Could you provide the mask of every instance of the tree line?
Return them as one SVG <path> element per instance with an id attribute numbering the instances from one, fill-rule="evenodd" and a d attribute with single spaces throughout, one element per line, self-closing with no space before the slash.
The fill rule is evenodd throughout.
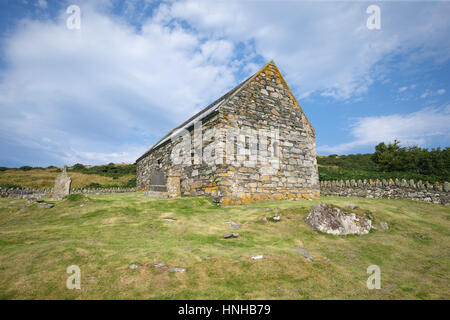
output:
<path id="1" fill-rule="evenodd" d="M 420 180 L 430 182 L 437 182 L 450 181 L 450 148 L 435 148 L 430 150 L 416 146 L 404 147 L 400 146 L 400 141 L 395 141 L 387 144 L 382 142 L 375 146 L 375 152 L 371 154 L 355 154 L 339 156 L 335 154 L 324 157 L 318 157 L 320 180 L 361 179 L 387 179 L 391 178 Z"/>

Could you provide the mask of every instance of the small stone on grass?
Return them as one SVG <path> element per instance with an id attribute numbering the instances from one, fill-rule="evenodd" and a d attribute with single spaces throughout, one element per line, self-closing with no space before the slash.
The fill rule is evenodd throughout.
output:
<path id="1" fill-rule="evenodd" d="M 304 255 L 304 256 L 308 261 L 313 262 L 314 260 L 312 256 L 305 250 L 301 248 L 295 248 L 296 251 Z"/>
<path id="2" fill-rule="evenodd" d="M 241 226 L 239 224 L 232 221 L 227 222 L 225 223 L 228 224 L 232 229 L 236 230 L 240 229 Z"/>
<path id="3" fill-rule="evenodd" d="M 380 228 L 383 230 L 388 230 L 389 228 L 389 226 L 387 222 L 382 221 L 381 223 L 380 221 Z"/>
<path id="4" fill-rule="evenodd" d="M 226 236 L 225 234 L 224 239 L 235 238 L 239 237 L 239 234 L 237 233 L 232 233 L 227 235 Z"/>
<path id="5" fill-rule="evenodd" d="M 41 207 L 49 209 L 49 208 L 53 208 L 54 206 L 54 204 L 45 203 L 41 203 L 40 205 Z"/>
<path id="6" fill-rule="evenodd" d="M 347 204 L 346 203 L 345 207 L 352 210 L 356 208 L 357 206 L 355 204 L 351 203 Z"/>
<path id="7" fill-rule="evenodd" d="M 167 263 L 161 262 L 158 263 L 153 266 L 156 268 L 158 268 L 166 266 L 166 264 Z"/>
<path id="8" fill-rule="evenodd" d="M 183 273 L 187 271 L 185 270 L 187 269 L 183 268 L 173 267 L 175 268 L 171 268 L 170 267 L 169 272 L 178 272 Z"/>

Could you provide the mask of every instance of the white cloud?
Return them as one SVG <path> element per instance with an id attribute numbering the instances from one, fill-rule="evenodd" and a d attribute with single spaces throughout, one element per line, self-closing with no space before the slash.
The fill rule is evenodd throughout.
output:
<path id="1" fill-rule="evenodd" d="M 92 162 L 97 154 L 97 163 L 103 162 L 109 156 L 113 159 L 131 159 L 138 156 L 137 150 L 143 151 L 168 130 L 211 102 L 237 83 L 232 68 L 233 43 L 220 39 L 203 40 L 202 36 L 178 26 L 165 26 L 150 19 L 146 20 L 140 33 L 122 21 L 103 14 L 101 10 L 86 3 L 82 7 L 82 30 L 67 30 L 65 22 L 67 15 L 64 11 L 56 22 L 25 20 L 5 43 L 5 57 L 9 67 L 1 76 L 0 89 L 0 106 L 2 113 L 0 120 L 0 135 L 4 144 L 36 149 L 54 155 L 51 161 Z M 4 153 L 1 161 L 8 161 L 9 153 Z M 43 138 L 51 139 L 51 143 Z"/>
<path id="2" fill-rule="evenodd" d="M 16 161 L 11 148 L 33 149 L 33 155 L 45 154 L 50 161 L 92 162 L 96 158 L 101 162 L 111 159 L 130 159 L 147 148 L 168 129 L 179 123 L 238 83 L 235 74 L 248 75 L 269 59 L 274 59 L 299 98 L 316 93 L 337 99 L 359 98 L 378 79 L 389 82 L 384 76 L 389 67 L 379 64 L 393 55 L 415 51 L 404 60 L 409 64 L 422 59 L 435 59 L 439 64 L 450 57 L 448 38 L 450 22 L 446 14 L 447 3 L 420 4 L 420 10 L 399 4 L 382 3 L 382 29 L 375 31 L 366 29 L 366 3 L 350 2 L 327 3 L 299 2 L 211 1 L 166 1 L 148 18 L 151 2 L 126 1 L 124 15 L 118 17 L 110 12 L 113 2 L 104 0 L 97 2 L 81 1 L 82 17 L 81 30 L 67 30 L 66 23 L 67 14 L 63 12 L 56 20 L 25 20 L 2 41 L 3 58 L 7 66 L 0 76 L 0 129 L 2 161 Z M 40 1 L 41 8 L 47 4 Z"/>
<path id="3" fill-rule="evenodd" d="M 425 98 L 430 95 L 430 93 L 428 90 L 426 91 L 425 92 L 421 94 L 420 98 Z"/>
<path id="4" fill-rule="evenodd" d="M 438 91 L 437 89 L 437 94 L 442 95 L 447 91 L 444 89 L 439 89 Z"/>
<path id="5" fill-rule="evenodd" d="M 365 93 L 376 79 L 382 79 L 383 75 L 388 69 L 378 64 L 388 57 L 407 52 L 413 52 L 402 64 L 412 64 L 422 59 L 434 59 L 440 63 L 450 58 L 450 46 L 446 40 L 450 29 L 450 22 L 445 13 L 449 4 L 436 3 L 410 6 L 400 3 L 380 3 L 383 23 L 381 30 L 368 30 L 366 26 L 366 15 L 367 2 L 339 2 L 315 3 L 308 1 L 290 1 L 280 4 L 273 1 L 265 1 L 260 5 L 252 1 L 218 1 L 184 0 L 165 7 L 166 16 L 174 17 L 187 22 L 196 29 L 211 36 L 224 35 L 231 40 L 253 45 L 255 53 L 261 55 L 266 61 L 272 59 L 279 65 L 300 98 L 316 93 L 338 99 L 346 99 Z"/>
<path id="6" fill-rule="evenodd" d="M 409 88 L 406 86 L 402 87 L 401 86 L 398 90 L 399 93 L 400 91 L 400 93 L 405 91 Z"/>
<path id="7" fill-rule="evenodd" d="M 415 145 L 424 146 L 432 137 L 441 137 L 450 138 L 450 105 L 444 108 L 425 108 L 413 113 L 405 114 L 396 114 L 383 116 L 365 117 L 357 119 L 351 128 L 350 132 L 354 139 L 353 141 L 333 146 L 319 146 L 317 151 L 328 153 L 342 154 L 350 152 L 358 147 L 373 146 L 381 142 L 392 142 L 396 139 L 401 141 L 402 145 Z"/>

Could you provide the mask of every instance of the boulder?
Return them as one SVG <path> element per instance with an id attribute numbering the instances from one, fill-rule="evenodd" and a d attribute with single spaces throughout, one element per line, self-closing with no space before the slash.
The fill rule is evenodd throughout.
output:
<path id="1" fill-rule="evenodd" d="M 369 233 L 371 226 L 371 221 L 363 217 L 358 216 L 353 213 L 346 212 L 338 208 L 322 203 L 313 206 L 305 221 L 312 229 L 326 233 L 336 235 L 358 234 L 360 235 Z"/>

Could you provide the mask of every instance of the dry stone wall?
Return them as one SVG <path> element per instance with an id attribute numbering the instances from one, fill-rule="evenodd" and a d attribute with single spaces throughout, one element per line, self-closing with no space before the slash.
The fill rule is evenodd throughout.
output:
<path id="1" fill-rule="evenodd" d="M 446 182 L 442 184 L 434 184 L 422 183 L 422 181 L 415 182 L 414 180 L 384 180 L 358 180 L 320 181 L 322 196 L 362 197 L 367 198 L 387 198 L 406 199 L 436 203 L 434 204 L 450 205 L 450 184 Z"/>

